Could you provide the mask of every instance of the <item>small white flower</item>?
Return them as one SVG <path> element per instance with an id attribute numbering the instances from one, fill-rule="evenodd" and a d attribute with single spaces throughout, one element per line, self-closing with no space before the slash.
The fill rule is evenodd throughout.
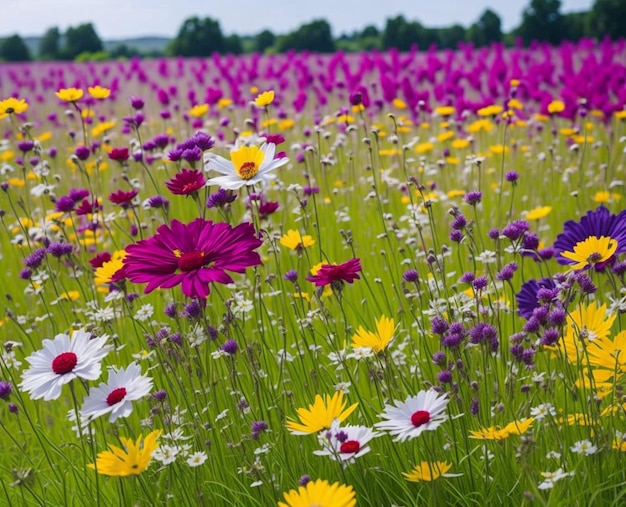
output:
<path id="1" fill-rule="evenodd" d="M 154 307 L 150 304 L 144 304 L 135 314 L 134 318 L 140 322 L 144 322 L 151 318 L 154 312 Z"/>
<path id="2" fill-rule="evenodd" d="M 587 456 L 591 455 L 596 453 L 598 449 L 596 445 L 593 445 L 591 441 L 586 439 L 577 442 L 572 446 L 570 447 L 570 451 L 577 454 L 583 454 Z"/>
<path id="3" fill-rule="evenodd" d="M 176 446 L 164 445 L 160 445 L 158 449 L 154 451 L 152 457 L 164 465 L 168 465 L 174 462 L 180 452 L 180 447 Z"/>
<path id="4" fill-rule="evenodd" d="M 208 457 L 206 453 L 204 452 L 196 452 L 192 454 L 191 454 L 186 461 L 189 466 L 192 467 L 196 467 L 201 465 L 206 461 Z"/>
<path id="5" fill-rule="evenodd" d="M 532 417 L 533 417 L 537 420 L 542 420 L 548 416 L 552 416 L 552 417 L 556 416 L 556 409 L 552 404 L 546 403 L 537 406 L 530 409 L 530 413 Z"/>
<path id="6" fill-rule="evenodd" d="M 541 472 L 541 475 L 546 479 L 538 485 L 538 489 L 544 490 L 553 488 L 555 483 L 560 480 L 567 477 L 573 476 L 575 474 L 572 472 L 564 472 L 562 468 L 558 468 L 555 472 Z"/>

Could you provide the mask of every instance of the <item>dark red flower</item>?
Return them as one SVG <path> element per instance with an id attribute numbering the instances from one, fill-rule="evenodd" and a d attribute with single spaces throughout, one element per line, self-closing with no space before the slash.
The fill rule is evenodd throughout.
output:
<path id="1" fill-rule="evenodd" d="M 91 201 L 84 199 L 80 205 L 76 209 L 76 215 L 80 216 L 97 213 L 102 207 L 99 202 L 95 199 Z"/>
<path id="2" fill-rule="evenodd" d="M 165 183 L 166 187 L 175 195 L 190 195 L 206 185 L 206 180 L 200 171 L 196 170 L 192 170 L 182 169 L 181 172 L 177 173 L 174 177 Z"/>
<path id="3" fill-rule="evenodd" d="M 129 153 L 129 149 L 127 148 L 113 148 L 109 154 L 109 159 L 120 162 L 123 162 L 128 160 L 130 155 Z"/>
<path id="4" fill-rule="evenodd" d="M 128 208 L 131 204 L 132 200 L 138 195 L 138 189 L 133 189 L 128 192 L 121 190 L 119 190 L 109 195 L 109 200 L 113 203 L 119 205 L 123 208 Z"/>
<path id="5" fill-rule="evenodd" d="M 353 283 L 353 281 L 361 278 L 358 274 L 361 269 L 360 258 L 355 258 L 339 265 L 335 265 L 323 264 L 316 274 L 306 278 L 309 281 L 314 282 L 316 286 L 325 286 L 330 284 L 337 285 L 333 282 L 344 282 Z"/>

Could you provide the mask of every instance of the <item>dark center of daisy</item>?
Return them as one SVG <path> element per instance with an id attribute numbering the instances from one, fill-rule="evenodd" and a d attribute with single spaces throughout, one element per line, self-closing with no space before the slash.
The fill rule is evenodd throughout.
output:
<path id="1" fill-rule="evenodd" d="M 246 162 L 241 165 L 238 171 L 239 176 L 243 179 L 248 180 L 255 176 L 258 172 L 258 168 L 255 162 Z"/>
<path id="2" fill-rule="evenodd" d="M 339 449 L 341 453 L 356 453 L 360 450 L 361 446 L 358 440 L 348 440 L 341 444 L 340 449 Z"/>
<path id="3" fill-rule="evenodd" d="M 205 253 L 202 251 L 194 251 L 190 252 L 182 253 L 178 259 L 178 267 L 181 271 L 186 272 L 194 271 L 200 268 L 207 263 L 205 257 Z"/>
<path id="4" fill-rule="evenodd" d="M 107 405 L 111 406 L 121 402 L 125 397 L 128 391 L 123 387 L 112 390 L 113 391 L 107 396 L 106 401 Z"/>
<path id="5" fill-rule="evenodd" d="M 7 107 L 5 111 L 7 115 L 8 114 L 13 114 L 15 111 L 13 107 Z"/>
<path id="6" fill-rule="evenodd" d="M 419 410 L 412 414 L 411 419 L 412 424 L 416 427 L 418 427 L 428 423 L 430 420 L 430 413 L 427 411 Z"/>
<path id="7" fill-rule="evenodd" d="M 592 264 L 598 263 L 602 258 L 602 256 L 600 253 L 596 252 L 595 252 L 590 255 L 589 255 L 587 259 L 587 263 Z"/>
<path id="8" fill-rule="evenodd" d="M 71 372 L 77 364 L 77 357 L 75 353 L 71 352 L 64 352 L 55 357 L 52 363 L 52 369 L 54 373 L 58 375 L 62 375 Z"/>

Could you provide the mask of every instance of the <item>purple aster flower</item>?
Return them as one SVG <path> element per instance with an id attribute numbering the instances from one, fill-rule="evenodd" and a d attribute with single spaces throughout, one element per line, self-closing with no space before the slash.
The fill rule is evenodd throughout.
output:
<path id="1" fill-rule="evenodd" d="M 450 240 L 459 243 L 463 240 L 464 236 L 462 232 L 459 230 L 454 230 L 450 232 L 449 236 Z"/>
<path id="2" fill-rule="evenodd" d="M 170 203 L 168 199 L 162 196 L 158 195 L 157 195 L 147 199 L 147 203 L 150 208 L 168 208 Z"/>
<path id="3" fill-rule="evenodd" d="M 443 336 L 449 329 L 449 325 L 447 321 L 441 317 L 436 316 L 431 319 L 431 329 L 433 333 Z"/>
<path id="4" fill-rule="evenodd" d="M 563 232 L 558 235 L 554 244 L 557 262 L 564 265 L 576 264 L 576 262 L 562 256 L 562 252 L 573 252 L 575 246 L 591 237 L 599 238 L 603 236 L 617 242 L 617 248 L 613 256 L 605 262 L 595 264 L 595 270 L 603 270 L 606 265 L 614 262 L 616 256 L 626 252 L 626 210 L 621 211 L 618 215 L 612 215 L 606 207 L 602 206 L 594 211 L 590 211 L 577 222 L 572 220 L 565 221 Z"/>
<path id="5" fill-rule="evenodd" d="M 190 163 L 196 162 L 202 160 L 202 150 L 196 146 L 191 147 L 193 148 L 185 149 L 181 154 L 181 158 Z"/>
<path id="6" fill-rule="evenodd" d="M 532 279 L 523 284 L 519 292 L 516 296 L 518 310 L 521 316 L 529 320 L 532 315 L 534 309 L 539 307 L 540 303 L 537 297 L 538 291 L 542 288 L 553 289 L 556 287 L 554 281 L 548 277 L 540 280 Z"/>
<path id="7" fill-rule="evenodd" d="M 24 153 L 27 153 L 34 149 L 35 144 L 33 141 L 29 140 L 24 140 L 26 141 L 20 141 L 18 144 L 18 149 Z"/>
<path id="8" fill-rule="evenodd" d="M 442 383 L 451 383 L 452 381 L 452 373 L 448 370 L 443 370 L 437 374 L 437 380 Z"/>
<path id="9" fill-rule="evenodd" d="M 169 303 L 168 303 L 164 309 L 164 314 L 170 318 L 175 318 L 177 317 L 177 313 L 176 304 L 173 302 Z"/>
<path id="10" fill-rule="evenodd" d="M 191 139 L 192 139 L 194 143 L 201 151 L 205 151 L 209 150 L 214 147 L 215 143 L 211 136 L 203 132 L 199 131 L 194 134 Z"/>
<path id="11" fill-rule="evenodd" d="M 259 253 L 253 251 L 263 243 L 257 238 L 253 225 L 249 223 L 242 223 L 235 227 L 225 223 L 217 223 L 198 218 L 186 225 L 174 219 L 170 225 L 161 225 L 153 237 L 128 246 L 123 268 L 116 273 L 113 282 L 127 277 L 132 283 L 147 283 L 145 290 L 147 294 L 157 288 L 170 288 L 180 284 L 183 292 L 187 297 L 205 299 L 210 293 L 209 284 L 213 282 L 228 284 L 234 281 L 226 270 L 244 274 L 246 268 L 261 264 Z"/>
<path id="12" fill-rule="evenodd" d="M 508 182 L 515 183 L 519 178 L 519 174 L 515 171 L 508 171 L 505 176 L 506 181 Z"/>

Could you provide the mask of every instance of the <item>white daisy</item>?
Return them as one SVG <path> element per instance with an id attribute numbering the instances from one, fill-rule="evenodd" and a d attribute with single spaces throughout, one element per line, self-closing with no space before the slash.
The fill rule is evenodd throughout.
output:
<path id="1" fill-rule="evenodd" d="M 365 426 L 357 426 L 347 425 L 341 428 L 339 420 L 335 419 L 332 424 L 330 430 L 321 432 L 318 438 L 323 449 L 314 451 L 314 455 L 327 456 L 334 460 L 343 462 L 345 465 L 353 463 L 355 459 L 362 456 L 370 451 L 369 441 L 381 434 L 374 431 L 370 428 Z"/>
<path id="2" fill-rule="evenodd" d="M 387 420 L 379 422 L 374 425 L 378 429 L 386 430 L 392 435 L 397 437 L 393 441 L 403 441 L 417 437 L 424 431 L 433 431 L 449 418 L 445 412 L 449 400 L 445 394 L 441 395 L 433 388 L 427 391 L 420 391 L 417 395 L 408 397 L 404 402 L 395 401 L 393 405 L 385 404 L 385 412 L 379 416 Z"/>
<path id="3" fill-rule="evenodd" d="M 212 153 L 205 154 L 206 169 L 215 171 L 223 175 L 207 180 L 206 186 L 217 185 L 225 189 L 236 190 L 244 186 L 250 186 L 260 183 L 264 185 L 276 176 L 270 172 L 288 163 L 288 158 L 274 159 L 276 146 L 272 143 L 262 145 L 259 149 L 257 146 L 240 146 L 231 151 L 229 160 Z"/>
<path id="4" fill-rule="evenodd" d="M 53 340 L 46 339 L 42 341 L 43 349 L 33 353 L 25 360 L 30 364 L 30 368 L 22 373 L 22 381 L 19 386 L 21 390 L 29 392 L 32 400 L 42 398 L 47 401 L 57 399 L 61 394 L 62 386 L 77 377 L 89 380 L 97 380 L 101 373 L 101 361 L 113 347 L 105 344 L 107 340 L 107 336 L 92 338 L 90 333 L 83 330 L 73 331 L 71 338 L 66 334 L 57 334 Z"/>
<path id="5" fill-rule="evenodd" d="M 194 467 L 202 465 L 207 459 L 208 455 L 204 452 L 196 452 L 191 455 L 190 455 L 186 461 L 187 463 L 190 467 Z"/>
<path id="6" fill-rule="evenodd" d="M 140 366 L 132 362 L 126 369 L 122 368 L 118 370 L 113 369 L 109 370 L 108 382 L 100 382 L 99 386 L 91 388 L 88 395 L 84 400 L 80 413 L 83 418 L 95 419 L 110 412 L 109 422 L 114 423 L 119 417 L 128 417 L 132 412 L 132 402 L 149 395 L 153 387 L 152 378 L 142 375 Z"/>

